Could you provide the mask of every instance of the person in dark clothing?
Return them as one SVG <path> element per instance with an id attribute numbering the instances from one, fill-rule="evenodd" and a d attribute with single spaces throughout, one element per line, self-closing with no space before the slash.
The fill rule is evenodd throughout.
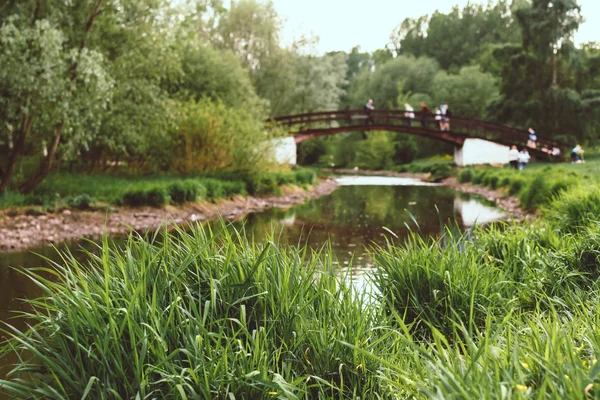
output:
<path id="1" fill-rule="evenodd" d="M 364 108 L 366 112 L 367 118 L 366 123 L 369 124 L 374 124 L 374 121 L 372 116 L 372 112 L 375 108 L 373 104 L 373 100 L 371 99 L 370 98 L 366 104 L 365 104 Z"/>
<path id="2" fill-rule="evenodd" d="M 420 103 L 421 108 L 420 111 L 420 116 L 421 126 L 422 128 L 426 128 L 426 120 L 428 117 L 430 113 L 430 110 L 427 105 L 423 102 Z"/>

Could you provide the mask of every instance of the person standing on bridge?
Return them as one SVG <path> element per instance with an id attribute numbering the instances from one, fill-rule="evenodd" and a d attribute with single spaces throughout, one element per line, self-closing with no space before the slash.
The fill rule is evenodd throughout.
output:
<path id="1" fill-rule="evenodd" d="M 440 130 L 444 129 L 443 128 L 442 123 L 442 118 L 441 111 L 439 107 L 436 107 L 435 112 L 436 115 L 435 118 L 436 121 Z"/>
<path id="2" fill-rule="evenodd" d="M 409 104 L 407 103 L 404 105 L 405 111 L 406 122 L 409 127 L 412 127 L 412 122 L 415 116 L 413 107 Z"/>
<path id="3" fill-rule="evenodd" d="M 367 116 L 366 124 L 374 124 L 374 121 L 372 115 L 372 111 L 376 109 L 375 108 L 373 104 L 373 100 L 371 99 L 370 98 L 366 104 L 365 104 L 364 108 L 366 112 Z"/>
<path id="4" fill-rule="evenodd" d="M 535 149 L 536 147 L 537 136 L 536 135 L 534 130 L 530 127 L 528 130 L 529 134 L 528 142 L 527 143 L 527 147 Z"/>
<path id="5" fill-rule="evenodd" d="M 422 101 L 420 103 L 421 108 L 420 111 L 420 118 L 421 126 L 422 128 L 426 128 L 426 120 L 428 117 L 430 113 L 430 110 L 426 104 Z"/>

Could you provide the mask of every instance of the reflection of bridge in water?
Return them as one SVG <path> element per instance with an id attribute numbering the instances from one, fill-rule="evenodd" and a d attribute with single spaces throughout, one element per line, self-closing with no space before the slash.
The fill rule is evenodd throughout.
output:
<path id="1" fill-rule="evenodd" d="M 471 158 L 468 154 L 457 154 L 464 148 L 464 152 L 490 152 L 482 158 L 489 158 L 488 162 L 498 162 L 497 160 L 507 158 L 508 146 L 516 145 L 523 148 L 526 144 L 528 139 L 528 131 L 486 121 L 454 116 L 449 121 L 451 130 L 442 132 L 439 128 L 439 121 L 435 119 L 435 114 L 428 113 L 414 112 L 415 119 L 406 118 L 404 110 L 376 110 L 369 112 L 365 110 L 344 110 L 342 111 L 328 111 L 277 117 L 270 121 L 286 129 L 294 138 L 296 144 L 317 137 L 357 131 L 385 131 L 398 132 L 426 137 L 455 145 L 457 149 L 455 155 L 459 164 Z M 561 143 L 538 136 L 537 148 L 528 150 L 534 155 L 541 159 L 550 159 L 548 154 L 541 150 L 545 149 L 560 148 L 563 154 L 567 146 Z M 470 140 L 477 144 L 471 146 L 465 146 Z"/>

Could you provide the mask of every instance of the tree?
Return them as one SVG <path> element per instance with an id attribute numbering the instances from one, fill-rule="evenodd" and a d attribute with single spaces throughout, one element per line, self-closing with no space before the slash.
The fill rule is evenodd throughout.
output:
<path id="1" fill-rule="evenodd" d="M 519 32 L 516 28 L 513 16 L 510 12 L 510 6 L 507 0 L 498 0 L 493 7 L 490 2 L 487 7 L 470 3 L 461 9 L 456 5 L 449 14 L 445 14 L 437 11 L 430 16 L 425 15 L 416 19 L 405 19 L 391 35 L 391 40 L 398 54 L 411 54 L 418 57 L 427 56 L 437 60 L 442 69 L 457 72 L 460 67 L 465 66 L 477 61 L 490 45 L 519 42 Z"/>
<path id="2" fill-rule="evenodd" d="M 438 73 L 434 79 L 434 100 L 435 104 L 449 104 L 454 114 L 466 117 L 481 119 L 486 119 L 486 108 L 489 103 L 496 100 L 499 96 L 499 91 L 496 83 L 496 79 L 490 74 L 481 72 L 479 66 L 461 67 L 459 74 L 455 75 L 447 73 L 443 71 Z"/>
<path id="3" fill-rule="evenodd" d="M 372 71 L 366 70 L 359 74 L 350 85 L 348 97 L 350 98 L 352 107 L 361 107 L 368 99 L 372 98 L 377 108 L 398 108 L 397 100 L 399 93 L 397 84 L 402 83 L 403 91 L 414 93 L 430 93 L 433 88 L 433 78 L 439 70 L 437 62 L 429 58 L 418 58 L 408 55 L 397 57 Z"/>
<path id="4" fill-rule="evenodd" d="M 34 16 L 16 15 L 3 21 L 0 38 L 0 62 L 3 66 L 0 76 L 0 108 L 6 124 L 1 134 L 6 142 L 13 143 L 2 171 L 0 193 L 6 190 L 11 184 L 16 167 L 25 154 L 42 154 L 41 147 L 44 142 L 44 152 L 37 171 L 27 173 L 20 190 L 25 192 L 30 190 L 42 180 L 50 171 L 60 144 L 67 154 L 76 150 L 77 146 L 88 143 L 98 129 L 99 117 L 110 96 L 111 80 L 106 71 L 102 54 L 86 47 L 86 40 L 103 5 L 100 0 L 90 7 L 80 1 L 72 6 L 72 10 L 48 9 L 48 19 L 42 19 L 42 5 L 38 2 L 38 7 L 32 9 Z M 70 22 L 68 33 L 55 28 L 54 19 L 66 16 L 63 22 Z M 19 10 L 25 10 L 27 4 L 21 3 Z"/>

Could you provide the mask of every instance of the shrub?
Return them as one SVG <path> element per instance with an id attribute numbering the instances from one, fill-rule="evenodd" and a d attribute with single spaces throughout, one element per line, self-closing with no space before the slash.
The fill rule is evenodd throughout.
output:
<path id="1" fill-rule="evenodd" d="M 472 180 L 473 176 L 473 172 L 471 169 L 467 168 L 463 168 L 458 175 L 457 180 L 461 183 L 469 182 Z"/>
<path id="2" fill-rule="evenodd" d="M 242 181 L 222 181 L 221 184 L 223 190 L 224 196 L 228 198 L 236 195 L 240 195 L 245 196 L 247 193 L 246 188 L 246 184 Z"/>
<path id="3" fill-rule="evenodd" d="M 169 204 L 170 200 L 169 192 L 166 187 L 158 185 L 148 188 L 138 188 L 127 191 L 123 196 L 123 204 L 130 206 L 148 206 L 157 207 Z"/>
<path id="4" fill-rule="evenodd" d="M 175 203 L 179 204 L 187 202 L 193 202 L 198 200 L 206 196 L 206 188 L 200 183 L 196 181 L 192 180 L 186 180 L 173 183 L 169 185 L 168 189 L 171 200 Z"/>
<path id="5" fill-rule="evenodd" d="M 212 179 L 206 179 L 202 180 L 202 184 L 206 187 L 206 196 L 211 199 L 217 199 L 225 197 L 225 190 L 223 186 L 223 181 Z"/>
<path id="6" fill-rule="evenodd" d="M 486 171 L 484 170 L 476 170 L 473 172 L 472 183 L 477 185 L 482 184 L 483 184 L 486 177 Z"/>
<path id="7" fill-rule="evenodd" d="M 303 169 L 305 170 L 296 171 L 295 174 L 295 179 L 297 184 L 302 185 L 311 185 L 316 181 L 317 175 L 315 171 L 313 170 Z"/>
<path id="8" fill-rule="evenodd" d="M 80 195 L 72 197 L 67 198 L 67 203 L 70 208 L 78 209 L 82 210 L 87 209 L 89 208 L 92 202 L 92 199 L 90 195 L 84 193 Z"/>
<path id="9" fill-rule="evenodd" d="M 261 195 L 279 192 L 276 177 L 272 174 L 261 174 L 259 175 L 254 175 L 249 178 L 247 182 L 247 188 L 249 193 L 255 195 Z"/>
<path id="10" fill-rule="evenodd" d="M 515 178 L 510 182 L 509 189 L 509 194 L 514 196 L 518 194 L 521 190 L 525 184 L 525 183 L 524 179 L 520 178 Z"/>
<path id="11" fill-rule="evenodd" d="M 496 175 L 490 175 L 492 176 L 488 176 L 486 184 L 490 187 L 490 188 L 495 189 L 498 187 L 499 177 Z"/>

